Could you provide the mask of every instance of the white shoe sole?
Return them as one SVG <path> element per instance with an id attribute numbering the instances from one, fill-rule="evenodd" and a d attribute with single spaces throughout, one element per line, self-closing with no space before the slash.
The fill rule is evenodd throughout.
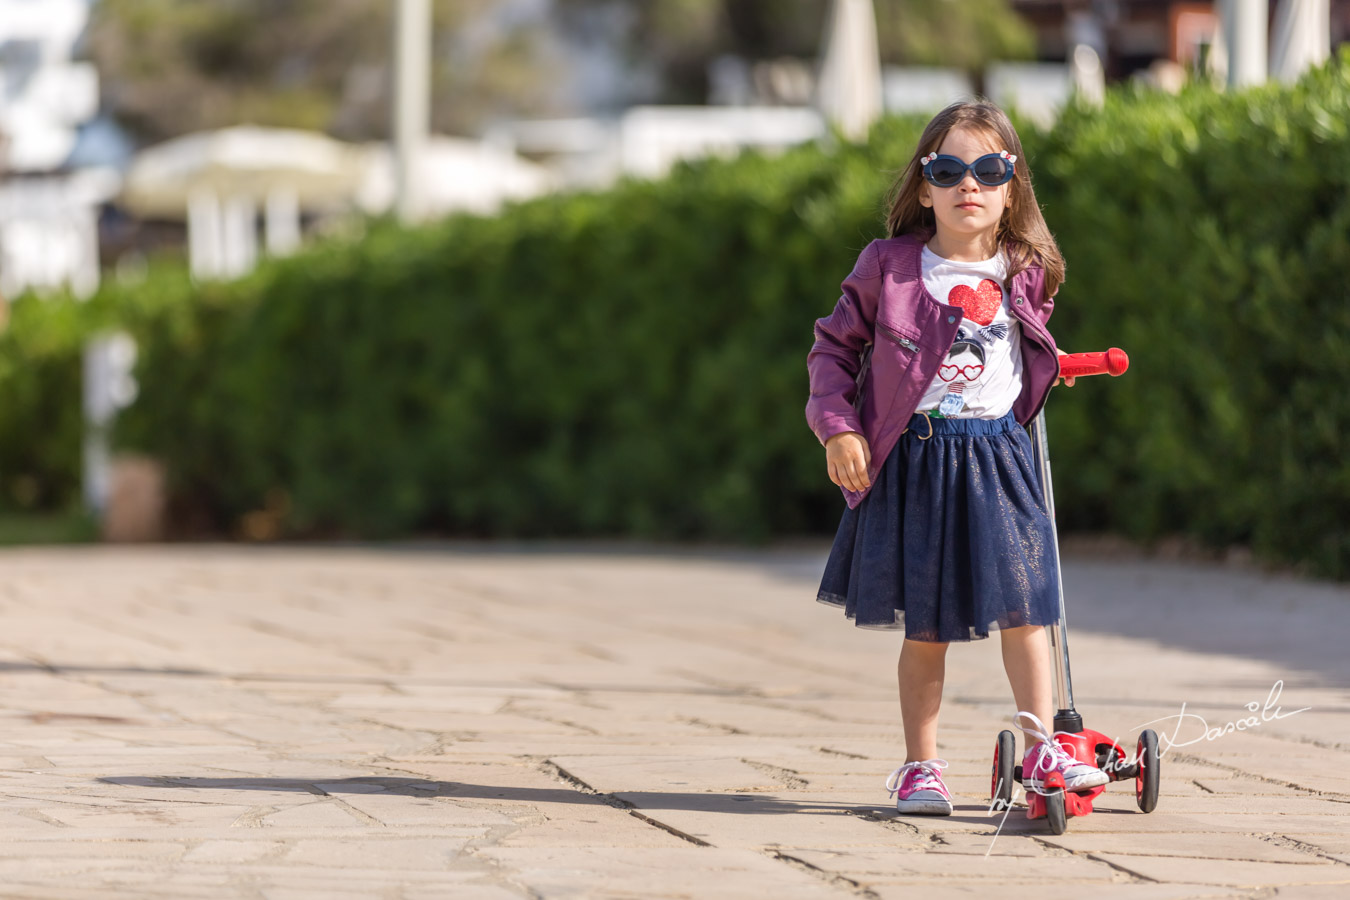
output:
<path id="1" fill-rule="evenodd" d="M 944 798 L 929 799 L 923 798 L 913 798 L 906 800 L 897 800 L 896 805 L 897 812 L 901 814 L 934 815 L 950 815 L 953 810 L 952 804 Z"/>
<path id="2" fill-rule="evenodd" d="M 1109 774 L 1099 770 L 1095 773 L 1079 776 L 1072 779 L 1066 779 L 1065 789 L 1071 792 L 1085 790 L 1107 784 L 1110 780 Z M 1044 782 L 1039 780 L 1029 780 L 1024 783 L 1024 787 L 1028 790 L 1040 793 L 1046 793 Z"/>

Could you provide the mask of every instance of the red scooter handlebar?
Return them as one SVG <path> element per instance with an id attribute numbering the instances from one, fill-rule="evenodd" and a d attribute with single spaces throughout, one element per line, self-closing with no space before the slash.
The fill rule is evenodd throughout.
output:
<path id="1" fill-rule="evenodd" d="M 1077 377 L 1107 373 L 1113 376 L 1119 376 L 1128 369 L 1129 362 L 1127 354 L 1119 348 L 1112 348 L 1106 351 L 1079 353 L 1060 355 L 1060 377 Z"/>

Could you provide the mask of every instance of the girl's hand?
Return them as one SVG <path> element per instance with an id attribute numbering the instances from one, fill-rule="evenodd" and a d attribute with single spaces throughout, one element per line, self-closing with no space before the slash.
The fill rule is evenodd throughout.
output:
<path id="1" fill-rule="evenodd" d="M 1072 387 L 1075 382 L 1075 376 L 1062 377 L 1062 376 L 1057 378 L 1056 385 L 1057 387 L 1061 383 L 1066 386 Z M 1061 352 L 1057 355 L 1062 358 L 1068 354 L 1066 354 Z"/>
<path id="2" fill-rule="evenodd" d="M 867 471 L 871 459 L 870 452 L 866 439 L 858 432 L 844 432 L 830 437 L 825 444 L 828 474 L 832 482 L 849 490 L 859 492 L 871 486 Z"/>

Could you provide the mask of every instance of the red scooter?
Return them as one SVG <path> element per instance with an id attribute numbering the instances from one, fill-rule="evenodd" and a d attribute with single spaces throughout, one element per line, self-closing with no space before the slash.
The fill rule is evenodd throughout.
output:
<path id="1" fill-rule="evenodd" d="M 1054 685 L 1058 710 L 1054 718 L 1053 731 L 1069 733 L 1056 738 L 1059 744 L 1078 761 L 1092 764 L 1107 772 L 1112 782 L 1134 779 L 1137 805 L 1146 814 L 1156 807 L 1159 789 L 1159 738 L 1153 730 L 1144 730 L 1139 736 L 1134 761 L 1127 761 L 1127 753 L 1116 741 L 1097 731 L 1083 728 L 1082 717 L 1074 710 L 1069 663 L 1062 578 L 1058 573 L 1059 549 L 1043 408 L 1033 423 L 1031 437 L 1054 536 L 1060 612 L 1058 625 L 1050 627 L 1051 653 L 1055 667 Z M 1107 784 L 1074 792 L 1066 792 L 1062 774 L 1055 772 L 1044 777 L 1046 793 L 1027 792 L 1028 819 L 1047 818 L 1051 833 L 1063 834 L 1069 817 L 1089 815 L 1093 810 L 1092 800 L 1107 788 Z M 1015 733 L 1006 729 L 998 734 L 994 755 L 990 794 L 995 809 L 1006 809 L 1011 805 L 1014 783 L 1022 785 L 1022 766 L 1017 764 Z M 1071 377 L 1108 373 L 1117 377 L 1128 369 L 1128 356 L 1117 347 L 1104 352 L 1069 354 L 1061 357 L 1061 376 Z"/>

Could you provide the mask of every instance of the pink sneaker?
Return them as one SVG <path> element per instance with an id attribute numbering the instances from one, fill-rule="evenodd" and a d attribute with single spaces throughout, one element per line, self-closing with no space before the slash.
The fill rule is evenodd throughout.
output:
<path id="1" fill-rule="evenodd" d="M 1023 730 L 1029 742 L 1036 738 L 1041 742 L 1027 748 L 1022 765 L 1022 783 L 1027 790 L 1047 794 L 1044 779 L 1050 772 L 1058 772 L 1064 777 L 1065 790 L 1072 791 L 1083 790 L 1106 784 L 1109 780 L 1109 775 L 1094 765 L 1079 761 L 1056 741 L 1055 737 L 1068 732 L 1048 733 L 1044 723 L 1032 713 L 1020 711 L 1013 718 L 1014 725 Z M 1035 725 L 1031 728 L 1023 728 L 1017 721 L 1024 717 Z"/>
<path id="2" fill-rule="evenodd" d="M 896 801 L 897 811 L 903 814 L 950 815 L 953 810 L 950 794 L 941 777 L 941 770 L 948 766 L 947 761 L 938 759 L 910 762 L 893 771 L 886 780 L 886 788 L 893 796 L 898 794 Z"/>

